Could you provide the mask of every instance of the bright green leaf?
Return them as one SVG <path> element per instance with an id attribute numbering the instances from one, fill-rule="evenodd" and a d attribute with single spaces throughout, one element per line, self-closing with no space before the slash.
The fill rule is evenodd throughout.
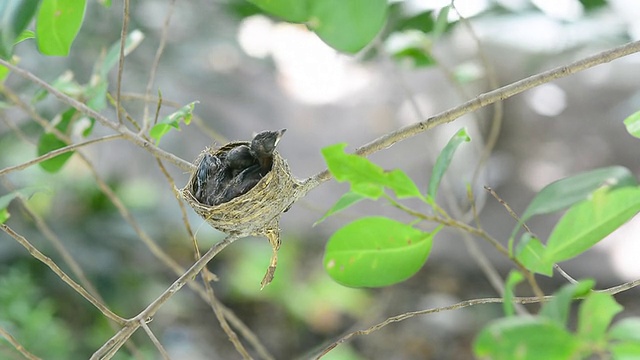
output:
<path id="1" fill-rule="evenodd" d="M 640 138 L 640 111 L 637 112 L 631 115 L 624 120 L 624 123 L 628 132 L 633 136 L 639 138 Z"/>
<path id="2" fill-rule="evenodd" d="M 378 287 L 391 285 L 405 280 L 416 273 L 423 265 L 429 255 L 432 244 L 432 238 L 439 229 L 430 233 L 421 231 L 406 224 L 383 217 L 365 217 L 351 223 L 336 231 L 327 244 L 323 263 L 328 274 L 337 282 L 343 285 L 353 287 Z"/>
<path id="3" fill-rule="evenodd" d="M 530 271 L 548 276 L 552 276 L 553 272 L 553 263 L 546 261 L 544 257 L 545 247 L 540 241 L 540 240 L 534 237 L 529 233 L 524 233 L 516 249 L 516 258 Z"/>
<path id="4" fill-rule="evenodd" d="M 622 342 L 620 343 L 616 343 L 611 346 L 611 351 L 613 356 L 612 360 L 636 360 L 640 359 L 640 342 Z"/>
<path id="5" fill-rule="evenodd" d="M 326 212 L 319 220 L 315 222 L 313 226 L 314 226 L 325 220 L 328 217 L 343 210 L 360 201 L 367 198 L 359 193 L 352 192 L 348 192 L 343 194 L 339 200 L 333 205 L 331 209 Z"/>
<path id="6" fill-rule="evenodd" d="M 184 122 L 187 126 L 190 124 L 193 114 L 193 110 L 195 105 L 199 101 L 195 101 L 191 103 L 186 105 L 179 109 L 175 112 L 167 116 L 151 128 L 150 133 L 151 138 L 155 139 L 157 145 L 162 137 L 167 133 L 173 128 L 180 130 L 180 122 Z"/>
<path id="7" fill-rule="evenodd" d="M 360 156 L 345 153 L 346 143 L 340 143 L 323 148 L 322 153 L 329 169 L 337 181 L 349 181 L 351 184 L 351 191 L 369 198 L 376 199 L 383 195 L 385 186 L 393 190 L 398 198 L 417 197 L 421 196 L 420 192 L 416 185 L 405 173 L 398 169 L 387 172 L 377 165 L 365 158 Z"/>
<path id="8" fill-rule="evenodd" d="M 13 46 L 20 41 L 21 36 L 33 17 L 41 0 L 5 0 L 0 2 L 0 58 L 6 59 L 10 59 L 13 51 Z"/>
<path id="9" fill-rule="evenodd" d="M 474 352 L 477 357 L 495 360 L 563 360 L 570 359 L 578 352 L 579 342 L 568 331 L 556 323 L 544 318 L 534 317 L 507 317 L 493 322 L 480 331 L 474 343 Z"/>
<path id="10" fill-rule="evenodd" d="M 394 191 L 397 197 L 401 198 L 420 197 L 421 195 L 420 191 L 416 185 L 410 177 L 405 173 L 401 170 L 398 169 L 385 173 L 386 177 L 385 185 Z"/>
<path id="11" fill-rule="evenodd" d="M 101 78 L 105 79 L 110 70 L 118 63 L 120 55 L 120 41 L 118 40 L 111 45 L 108 52 L 99 68 L 99 74 Z M 124 55 L 125 57 L 134 50 L 138 47 L 145 37 L 141 31 L 136 29 L 130 32 L 127 36 L 125 40 Z"/>
<path id="12" fill-rule="evenodd" d="M 9 69 L 7 67 L 0 65 L 0 83 L 1 83 L 5 80 L 9 73 Z"/>
<path id="13" fill-rule="evenodd" d="M 57 56 L 68 56 L 70 48 L 83 22 L 86 5 L 86 0 L 43 0 L 37 15 L 36 30 L 36 38 L 38 46 L 40 52 L 46 55 Z"/>
<path id="14" fill-rule="evenodd" d="M 431 175 L 428 188 L 428 195 L 435 199 L 438 188 L 443 177 L 451 162 L 457 148 L 463 142 L 469 142 L 471 139 L 467 133 L 466 128 L 462 128 L 451 138 L 438 156 Z"/>
<path id="15" fill-rule="evenodd" d="M 613 190 L 607 188 L 603 188 L 593 194 L 591 198 L 574 206 L 567 211 L 554 228 L 547 242 L 545 254 L 545 260 L 555 263 L 572 258 L 587 250 L 636 215 L 640 210 L 640 187 L 626 187 Z"/>
<path id="16" fill-rule="evenodd" d="M 640 342 L 640 317 L 633 317 L 624 319 L 616 323 L 611 329 L 609 333 L 609 337 L 616 340 L 635 341 Z"/>
<path id="17" fill-rule="evenodd" d="M 10 214 L 7 209 L 0 209 L 0 224 L 3 224 L 9 219 L 10 215 Z"/>
<path id="18" fill-rule="evenodd" d="M 577 297 L 583 296 L 591 290 L 595 284 L 594 280 L 587 279 L 589 280 L 583 280 L 575 284 L 569 284 L 565 285 L 555 293 L 553 298 L 548 302 L 543 305 L 539 315 L 553 321 L 558 325 L 565 328 L 567 321 L 571 302 Z"/>
<path id="19" fill-rule="evenodd" d="M 503 308 L 506 316 L 513 316 L 515 313 L 515 307 L 513 301 L 514 294 L 514 290 L 517 285 L 525 279 L 522 273 L 516 270 L 512 270 L 509 274 L 505 284 Z"/>
<path id="20" fill-rule="evenodd" d="M 248 0 L 263 10 L 271 14 L 279 17 L 287 21 L 297 23 L 305 22 L 309 18 L 310 8 L 309 0 Z"/>
<path id="21" fill-rule="evenodd" d="M 604 293 L 594 292 L 589 295 L 582 303 L 579 309 L 577 334 L 585 341 L 597 343 L 605 341 L 605 334 L 614 316 L 618 313 L 623 310 L 622 306 L 616 302 L 612 295 Z"/>
<path id="22" fill-rule="evenodd" d="M 336 50 L 348 53 L 355 53 L 361 50 L 374 39 L 381 30 L 385 22 L 388 4 L 386 0 L 310 0 L 310 12 L 307 24 L 323 41 Z"/>

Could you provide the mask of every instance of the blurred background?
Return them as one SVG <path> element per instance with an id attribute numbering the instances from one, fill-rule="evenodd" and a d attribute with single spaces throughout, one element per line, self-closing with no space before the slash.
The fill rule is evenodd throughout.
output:
<path id="1" fill-rule="evenodd" d="M 151 93 L 163 93 L 162 117 L 195 100 L 195 122 L 163 137 L 160 147 L 192 162 L 203 148 L 234 140 L 247 140 L 260 130 L 288 128 L 278 148 L 297 177 L 303 179 L 326 168 L 319 150 L 328 145 L 346 141 L 349 151 L 399 127 L 420 121 L 494 88 L 595 53 L 640 38 L 640 3 L 632 0 L 457 0 L 440 35 L 433 31 L 439 11 L 450 2 L 420 0 L 390 1 L 388 22 L 379 37 L 356 57 L 338 54 L 301 25 L 283 22 L 242 0 L 176 2 L 141 0 L 131 2 L 129 30 L 139 30 L 145 38 L 126 59 L 122 80 L 123 104 L 130 116 L 141 120 L 144 106 L 142 99 L 168 11 L 172 12 L 166 44 Z M 272 250 L 264 238 L 247 238 L 233 244 L 208 265 L 220 280 L 212 284 L 217 295 L 256 335 L 276 359 L 308 358 L 346 332 L 362 329 L 402 312 L 449 305 L 467 299 L 498 296 L 460 232 L 443 231 L 435 238 L 433 250 L 424 268 L 408 281 L 383 289 L 348 289 L 332 282 L 322 267 L 323 246 L 334 231 L 359 216 L 379 214 L 402 220 L 409 218 L 389 206 L 366 201 L 313 227 L 313 225 L 349 187 L 332 180 L 319 186 L 285 213 L 281 222 L 283 240 L 275 281 L 261 292 L 259 286 Z M 530 90 L 503 102 L 503 124 L 497 146 L 474 188 L 484 229 L 505 243 L 515 223 L 501 205 L 481 189 L 490 185 L 519 214 L 538 190 L 556 179 L 601 167 L 621 164 L 640 176 L 640 143 L 627 134 L 621 120 L 640 108 L 640 56 L 633 55 Z M 176 275 L 156 259 L 101 189 L 90 169 L 75 155 L 60 173 L 50 174 L 35 166 L 3 176 L 0 195 L 25 186 L 39 189 L 24 204 L 13 202 L 7 223 L 68 272 L 70 268 L 36 219 L 42 220 L 74 258 L 111 309 L 126 318 L 136 315 L 176 279 Z M 114 333 L 102 315 L 3 232 L 0 236 L 0 322 L 31 352 L 46 359 L 86 359 Z M 146 233 L 181 266 L 189 267 L 195 257 L 173 191 L 151 154 L 122 139 L 87 146 L 82 151 Z M 491 319 L 502 315 L 501 305 L 485 305 L 413 318 L 351 340 L 330 352 L 326 359 L 470 359 L 474 334 Z M 439 200 L 451 212 L 468 210 L 465 188 L 479 159 L 496 108 L 490 107 L 397 144 L 370 157 L 377 165 L 404 170 L 425 190 L 434 159 L 453 133 L 467 125 L 473 140 L 457 154 Z M 149 325 L 174 359 L 239 359 L 208 305 L 186 287 L 163 307 Z M 95 62 L 120 38 L 123 2 L 116 0 L 108 9 L 90 0 L 83 25 L 68 57 L 44 57 L 29 40 L 16 47 L 19 65 L 52 84 L 70 69 L 77 83 L 89 83 Z M 637 217 L 580 257 L 560 265 L 575 278 L 594 277 L 599 289 L 640 278 L 640 221 Z M 41 129 L 28 114 L 2 99 L 0 134 L 0 169 L 34 159 Z M 188 208 L 188 216 L 203 252 L 223 237 Z M 513 265 L 479 239 L 472 241 L 503 277 Z M 39 88 L 13 74 L 5 84 L 28 102 Z M 640 315 L 637 288 L 615 296 L 626 308 L 624 316 Z M 65 107 L 50 95 L 35 106 L 39 114 L 49 120 Z M 560 215 L 533 218 L 528 226 L 545 239 Z M 132 340 L 140 350 L 139 358 L 160 358 L 147 336 L 139 331 Z M 558 277 L 539 279 L 548 294 L 567 281 Z M 178 187 L 185 185 L 189 175 L 165 162 Z M 9 344 L 0 340 L 0 358 L 21 359 Z M 109 92 L 115 89 L 116 71 L 109 73 Z M 94 136 L 111 135 L 109 130 L 96 126 Z M 115 359 L 134 358 L 124 347 Z M 115 121 L 113 106 L 102 112 Z"/>

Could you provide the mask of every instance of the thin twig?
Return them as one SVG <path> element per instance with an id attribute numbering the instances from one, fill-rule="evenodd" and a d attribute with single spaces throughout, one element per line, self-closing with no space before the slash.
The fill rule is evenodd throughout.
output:
<path id="1" fill-rule="evenodd" d="M 521 222 L 520 217 L 512 209 L 507 202 L 502 199 L 490 186 L 484 186 L 485 190 L 489 192 L 506 210 L 509 214 L 518 224 L 521 223 L 524 230 L 528 233 L 533 234 L 531 230 L 525 222 Z M 558 273 L 571 283 L 575 284 L 579 282 L 576 280 L 563 270 L 558 264 L 554 264 L 554 268 L 558 271 Z"/>
<path id="2" fill-rule="evenodd" d="M 118 67 L 117 77 L 116 92 L 116 112 L 117 116 L 118 124 L 123 125 L 121 117 L 121 109 L 120 98 L 121 92 L 122 76 L 124 65 L 125 49 L 126 45 L 127 31 L 129 20 L 129 0 L 124 0 L 123 11 L 123 19 L 120 40 L 120 49 Z"/>
<path id="3" fill-rule="evenodd" d="M 43 254 L 36 248 L 25 238 L 14 231 L 5 224 L 0 224 L 0 228 L 14 239 L 21 245 L 35 258 L 46 265 L 64 282 L 98 309 L 102 312 L 103 315 L 121 325 L 125 324 L 125 319 L 122 318 L 114 313 L 88 292 L 80 285 L 73 280 L 49 258 Z"/>
<path id="4" fill-rule="evenodd" d="M 110 121 L 103 115 L 90 108 L 86 105 L 75 99 L 63 93 L 35 75 L 28 71 L 13 65 L 3 59 L 0 59 L 0 64 L 5 66 L 15 73 L 40 86 L 64 103 L 69 105 L 84 114 L 95 119 L 102 125 L 122 135 L 125 139 L 159 157 L 168 161 L 183 170 L 188 172 L 193 170 L 195 166 L 189 162 L 159 148 L 149 141 L 134 133 L 124 126 Z"/>
<path id="5" fill-rule="evenodd" d="M 193 280 L 202 270 L 217 254 L 240 237 L 239 235 L 228 235 L 225 239 L 217 243 L 197 261 L 193 265 L 156 299 L 152 302 L 141 312 L 136 316 L 128 321 L 125 327 L 116 334 L 92 355 L 91 360 L 106 359 L 111 358 L 103 355 L 114 354 L 122 345 L 137 329 L 140 325 L 139 320 L 149 321 L 162 306 L 187 283 Z"/>
<path id="6" fill-rule="evenodd" d="M 153 333 L 147 324 L 144 320 L 139 320 L 140 326 L 141 326 L 151 340 L 154 345 L 161 355 L 164 360 L 171 360 L 171 358 L 167 351 L 164 348 L 160 342 L 157 338 Z"/>
<path id="7" fill-rule="evenodd" d="M 362 335 L 367 335 L 384 327 L 390 324 L 408 319 L 416 316 L 455 310 L 483 304 L 501 303 L 505 302 L 503 298 L 482 298 L 463 301 L 457 303 L 449 306 L 428 309 L 409 312 L 390 317 L 385 320 L 366 329 L 352 332 L 343 336 L 324 349 L 316 358 L 316 360 L 321 358 L 337 346 L 345 342 L 355 336 Z M 614 295 L 640 285 L 640 278 L 633 281 L 606 289 L 598 291 L 604 293 Z M 528 304 L 544 302 L 551 300 L 553 296 L 538 297 L 513 297 L 512 302 L 518 304 Z M 576 299 L 581 299 L 584 297 L 579 297 Z"/>
<path id="8" fill-rule="evenodd" d="M 54 150 L 35 158 L 18 165 L 8 167 L 0 170 L 0 176 L 7 174 L 11 172 L 24 169 L 49 159 L 68 152 L 73 151 L 79 148 L 97 143 L 109 141 L 124 137 L 120 134 L 114 134 L 98 138 L 89 140 L 82 142 L 70 145 Z"/>
<path id="9" fill-rule="evenodd" d="M 1 336 L 7 340 L 18 352 L 27 359 L 30 360 L 40 360 L 42 359 L 38 357 L 26 350 L 11 334 L 4 329 L 5 328 L 0 327 L 0 336 Z"/>
<path id="10" fill-rule="evenodd" d="M 614 60 L 640 51 L 640 41 L 634 41 L 593 55 L 563 66 L 558 67 L 526 78 L 482 94 L 460 105 L 433 116 L 423 121 L 405 126 L 384 135 L 356 149 L 355 154 L 365 156 L 390 147 L 396 143 L 404 140 L 443 124 L 451 122 L 464 115 L 499 101 L 504 100 L 525 91 L 554 80 L 569 76 L 595 66 L 610 62 Z M 331 178 L 329 171 L 325 169 L 306 180 L 303 186 L 295 197 L 299 198 L 323 182 Z M 4 63 L 0 59 L 0 64 Z"/>
<path id="11" fill-rule="evenodd" d="M 160 42 L 153 60 L 149 73 L 149 79 L 145 91 L 145 97 L 149 97 L 151 94 L 151 89 L 155 80 L 155 76 L 159 65 L 160 59 L 165 47 L 168 36 L 168 31 L 170 22 L 175 6 L 175 0 L 171 0 L 164 21 L 160 38 Z M 145 102 L 143 114 L 143 127 L 141 133 L 146 132 L 150 127 L 150 122 L 148 119 L 148 102 Z"/>

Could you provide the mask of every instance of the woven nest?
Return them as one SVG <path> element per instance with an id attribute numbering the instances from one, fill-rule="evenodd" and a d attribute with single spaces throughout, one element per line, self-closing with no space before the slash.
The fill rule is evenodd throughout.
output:
<path id="1" fill-rule="evenodd" d="M 213 206 L 201 203 L 194 196 L 194 186 L 197 175 L 197 170 L 193 171 L 187 184 L 181 191 L 182 196 L 194 210 L 214 228 L 229 234 L 262 236 L 266 236 L 273 247 L 274 254 L 269 268 L 262 283 L 262 287 L 269 283 L 273 277 L 277 260 L 277 251 L 280 245 L 279 232 L 279 220 L 282 213 L 289 208 L 293 200 L 292 196 L 294 189 L 301 184 L 292 176 L 286 161 L 275 151 L 273 155 L 273 162 L 272 169 L 251 189 L 246 193 L 224 203 Z M 206 148 L 198 157 L 195 163 L 197 169 L 206 154 L 221 155 L 238 146 L 243 145 L 250 146 L 249 142 L 240 141 L 228 143 L 218 149 Z"/>

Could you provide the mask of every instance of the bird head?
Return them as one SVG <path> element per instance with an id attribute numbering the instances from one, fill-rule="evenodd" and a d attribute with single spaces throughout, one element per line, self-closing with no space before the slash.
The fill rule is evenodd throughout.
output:
<path id="1" fill-rule="evenodd" d="M 271 155 L 274 151 L 283 134 L 285 133 L 286 129 L 282 129 L 277 131 L 264 131 L 259 133 L 255 135 L 251 143 L 251 150 L 256 156 L 260 156 Z"/>

